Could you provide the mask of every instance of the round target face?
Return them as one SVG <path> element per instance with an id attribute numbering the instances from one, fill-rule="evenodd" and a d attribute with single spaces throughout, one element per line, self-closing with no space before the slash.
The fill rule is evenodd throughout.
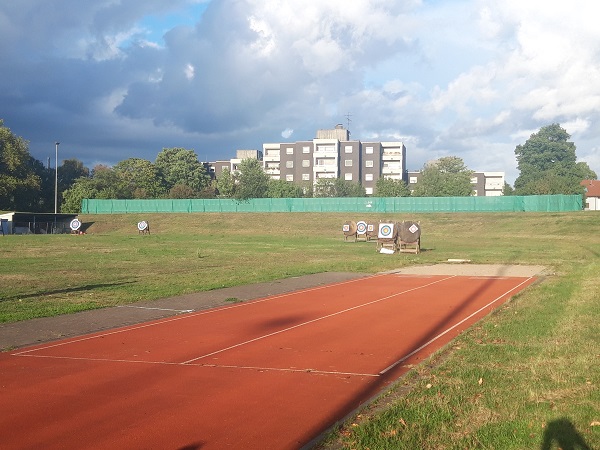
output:
<path id="1" fill-rule="evenodd" d="M 71 230 L 75 231 L 79 229 L 81 227 L 81 223 L 78 219 L 74 219 L 70 222 L 70 226 Z"/>
<path id="2" fill-rule="evenodd" d="M 148 227 L 148 225 L 146 221 L 142 221 L 137 224 L 137 227 L 139 231 L 143 231 L 147 229 Z"/>
<path id="3" fill-rule="evenodd" d="M 343 227 L 343 232 L 349 232 L 350 230 L 350 225 L 348 224 L 344 224 Z"/>
<path id="4" fill-rule="evenodd" d="M 393 225 L 391 224 L 380 224 L 379 229 L 378 237 L 383 238 L 389 238 L 393 237 Z"/>
<path id="5" fill-rule="evenodd" d="M 358 221 L 360 222 L 357 222 L 357 230 L 358 234 L 365 234 L 367 230 L 367 226 L 366 222 L 362 221 Z"/>

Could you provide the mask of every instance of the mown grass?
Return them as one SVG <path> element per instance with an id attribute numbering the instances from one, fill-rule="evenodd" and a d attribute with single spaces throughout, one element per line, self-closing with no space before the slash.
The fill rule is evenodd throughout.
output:
<path id="1" fill-rule="evenodd" d="M 599 310 L 600 288 L 600 214 L 593 212 L 569 213 L 395 214 L 382 215 L 330 214 L 201 214 L 80 216 L 89 227 L 85 236 L 0 236 L 0 321 L 9 322 L 174 295 L 325 271 L 377 272 L 408 265 L 439 263 L 451 258 L 465 258 L 477 263 L 542 264 L 553 274 L 531 287 L 471 329 L 423 365 L 414 368 L 397 386 L 338 430 L 322 447 L 368 449 L 488 449 L 575 448 L 578 435 L 592 448 L 600 448 L 600 394 L 598 389 L 600 366 Z M 421 254 L 382 255 L 375 252 L 375 243 L 344 243 L 341 226 L 346 219 L 363 220 L 420 220 L 423 232 Z M 138 235 L 136 225 L 142 218 L 150 223 L 152 235 Z"/>

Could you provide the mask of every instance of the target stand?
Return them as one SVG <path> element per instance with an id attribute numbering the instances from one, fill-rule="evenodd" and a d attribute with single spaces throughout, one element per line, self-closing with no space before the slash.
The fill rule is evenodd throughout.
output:
<path id="1" fill-rule="evenodd" d="M 357 224 L 353 221 L 346 221 L 343 225 L 342 230 L 344 234 L 344 240 L 347 241 L 353 238 L 353 242 L 356 242 L 357 238 Z"/>
<path id="2" fill-rule="evenodd" d="M 358 221 L 356 225 L 356 241 L 363 241 L 365 242 L 369 240 L 368 227 L 367 223 L 363 221 Z"/>
<path id="3" fill-rule="evenodd" d="M 379 224 L 377 238 L 377 251 L 381 253 L 395 253 L 398 249 L 398 228 L 396 223 L 390 222 L 383 222 Z M 383 249 L 388 251 L 382 251 Z"/>
<path id="4" fill-rule="evenodd" d="M 137 224 L 138 234 L 150 234 L 150 230 L 149 223 L 145 221 L 142 221 Z"/>
<path id="5" fill-rule="evenodd" d="M 71 234 L 75 234 L 78 235 L 82 233 L 80 230 L 82 223 L 76 218 L 77 219 L 73 219 L 70 223 Z"/>
<path id="6" fill-rule="evenodd" d="M 420 244 L 421 230 L 419 222 L 408 221 L 404 221 L 399 224 L 399 234 L 398 238 L 399 246 L 399 251 L 402 253 L 413 253 L 417 254 L 420 253 Z"/>

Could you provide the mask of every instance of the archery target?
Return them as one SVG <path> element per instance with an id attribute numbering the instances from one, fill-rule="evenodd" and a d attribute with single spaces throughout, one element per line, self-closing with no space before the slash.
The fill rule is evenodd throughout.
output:
<path id="1" fill-rule="evenodd" d="M 77 219 L 73 219 L 70 223 L 70 229 L 74 231 L 78 231 L 81 226 L 81 222 Z"/>
<path id="2" fill-rule="evenodd" d="M 143 231 L 147 229 L 148 227 L 148 223 L 146 221 L 142 221 L 137 224 L 137 227 L 139 231 Z"/>
<path id="3" fill-rule="evenodd" d="M 367 231 L 371 233 L 374 232 L 375 226 L 374 228 L 374 224 L 368 224 L 367 227 Z"/>
<path id="4" fill-rule="evenodd" d="M 341 231 L 345 232 L 349 232 L 350 230 L 350 224 L 344 224 L 343 226 L 343 230 Z"/>
<path id="5" fill-rule="evenodd" d="M 362 221 L 358 221 L 360 222 L 357 222 L 357 233 L 360 234 L 365 234 L 367 231 L 367 226 L 366 222 Z"/>
<path id="6" fill-rule="evenodd" d="M 380 223 L 379 225 L 378 238 L 387 239 L 393 238 L 394 236 L 394 224 L 392 223 Z"/>

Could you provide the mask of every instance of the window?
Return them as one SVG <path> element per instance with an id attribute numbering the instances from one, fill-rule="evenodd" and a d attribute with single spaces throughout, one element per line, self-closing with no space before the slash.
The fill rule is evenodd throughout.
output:
<path id="1" fill-rule="evenodd" d="M 288 161 L 286 161 L 286 168 L 293 168 L 294 166 L 294 161 L 290 160 Z"/>
<path id="2" fill-rule="evenodd" d="M 374 150 L 375 149 L 371 146 L 367 146 L 366 148 L 365 146 L 365 153 L 368 154 L 373 154 Z"/>
<path id="3" fill-rule="evenodd" d="M 344 175 L 344 179 L 347 181 L 352 181 L 352 173 L 345 173 Z"/>
<path id="4" fill-rule="evenodd" d="M 294 153 L 294 148 L 292 147 L 287 147 L 286 150 L 286 154 L 291 155 L 295 154 Z"/>
<path id="5" fill-rule="evenodd" d="M 306 173 L 302 174 L 302 180 L 305 181 L 309 181 L 310 179 L 310 175 L 309 173 Z"/>
<path id="6" fill-rule="evenodd" d="M 310 167 L 310 160 L 302 160 L 302 167 Z"/>
<path id="7" fill-rule="evenodd" d="M 310 153 L 310 147 L 308 146 L 303 146 L 303 153 L 307 154 Z"/>
<path id="8" fill-rule="evenodd" d="M 286 177 L 286 181 L 291 182 L 295 181 L 294 180 L 294 178 L 293 174 L 287 174 Z"/>
<path id="9" fill-rule="evenodd" d="M 345 153 L 352 153 L 352 146 L 350 145 L 346 145 L 345 148 Z"/>
<path id="10" fill-rule="evenodd" d="M 366 160 L 365 163 L 365 167 L 374 167 L 373 160 Z"/>
<path id="11" fill-rule="evenodd" d="M 365 189 L 365 193 L 368 195 L 372 195 L 373 193 L 373 188 L 371 187 L 366 187 Z"/>
<path id="12" fill-rule="evenodd" d="M 472 177 L 471 179 L 471 183 L 476 184 L 478 182 L 478 178 L 476 177 Z"/>
<path id="13" fill-rule="evenodd" d="M 365 174 L 365 181 L 373 181 L 373 174 Z"/>
<path id="14" fill-rule="evenodd" d="M 418 180 L 416 176 L 413 176 L 409 177 L 409 183 L 411 184 L 415 184 L 419 181 Z"/>
<path id="15" fill-rule="evenodd" d="M 351 160 L 345 160 L 345 166 L 348 167 L 352 167 L 353 163 L 353 161 Z"/>

